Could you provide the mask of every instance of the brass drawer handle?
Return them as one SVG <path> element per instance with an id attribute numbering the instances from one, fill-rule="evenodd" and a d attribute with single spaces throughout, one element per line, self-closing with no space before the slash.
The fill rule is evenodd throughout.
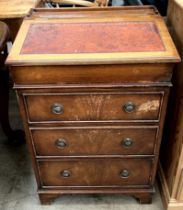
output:
<path id="1" fill-rule="evenodd" d="M 124 138 L 121 143 L 123 143 L 121 144 L 125 147 L 131 147 L 133 144 L 133 140 L 130 138 Z"/>
<path id="2" fill-rule="evenodd" d="M 60 176 L 66 178 L 70 177 L 71 176 L 71 172 L 67 170 L 64 170 L 60 172 Z"/>
<path id="3" fill-rule="evenodd" d="M 63 114 L 64 110 L 64 106 L 63 105 L 58 103 L 54 103 L 51 107 L 52 113 L 55 114 Z"/>
<path id="4" fill-rule="evenodd" d="M 130 172 L 128 170 L 124 169 L 124 170 L 120 172 L 121 179 L 122 178 L 128 178 L 130 176 Z"/>
<path id="5" fill-rule="evenodd" d="M 60 138 L 55 141 L 55 145 L 59 148 L 63 149 L 64 148 L 67 146 L 67 141 L 64 139 Z"/>
<path id="6" fill-rule="evenodd" d="M 123 107 L 123 109 L 126 113 L 130 113 L 134 112 L 136 108 L 135 104 L 131 102 L 127 102 Z"/>

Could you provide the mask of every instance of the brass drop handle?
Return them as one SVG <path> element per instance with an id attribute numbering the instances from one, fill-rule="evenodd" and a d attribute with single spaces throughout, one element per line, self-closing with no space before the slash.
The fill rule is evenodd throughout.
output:
<path id="1" fill-rule="evenodd" d="M 131 102 L 127 102 L 123 107 L 123 110 L 127 113 L 132 113 L 134 110 L 135 112 L 136 106 L 135 104 Z"/>
<path id="2" fill-rule="evenodd" d="M 60 176 L 66 178 L 70 177 L 71 176 L 71 172 L 67 170 L 64 170 L 60 172 Z"/>
<path id="3" fill-rule="evenodd" d="M 127 170 L 125 169 L 121 171 L 120 174 L 121 178 L 128 178 L 130 176 L 130 172 Z"/>
<path id="4" fill-rule="evenodd" d="M 67 146 L 67 141 L 64 139 L 60 138 L 55 141 L 55 145 L 59 148 L 63 149 L 64 148 Z"/>
<path id="5" fill-rule="evenodd" d="M 124 138 L 121 143 L 123 143 L 121 144 L 125 147 L 131 147 L 133 144 L 133 140 L 130 138 Z"/>
<path id="6" fill-rule="evenodd" d="M 51 106 L 51 110 L 53 114 L 63 114 L 64 110 L 64 106 L 63 105 L 58 103 L 55 103 Z"/>

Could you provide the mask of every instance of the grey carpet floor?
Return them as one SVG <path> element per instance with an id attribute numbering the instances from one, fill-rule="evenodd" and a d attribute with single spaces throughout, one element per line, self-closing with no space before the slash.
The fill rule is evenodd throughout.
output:
<path id="1" fill-rule="evenodd" d="M 0 210 L 164 210 L 162 204 L 158 189 L 156 188 L 156 192 L 153 197 L 153 202 L 149 205 L 141 205 L 133 198 L 129 196 L 119 195 L 71 195 L 63 196 L 57 199 L 50 205 L 46 206 L 40 205 L 38 197 L 36 193 L 37 188 L 36 183 L 32 169 L 28 150 L 26 145 L 18 147 L 13 147 L 8 145 L 6 138 L 2 132 L 0 127 Z M 16 129 L 22 127 L 21 121 L 18 110 L 15 95 L 13 91 L 11 91 L 10 98 L 10 119 L 12 127 Z"/>

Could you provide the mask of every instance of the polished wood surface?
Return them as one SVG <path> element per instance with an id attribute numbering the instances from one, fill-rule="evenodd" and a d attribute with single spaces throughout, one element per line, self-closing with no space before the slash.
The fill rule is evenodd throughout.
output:
<path id="1" fill-rule="evenodd" d="M 0 19 L 8 25 L 10 29 L 10 38 L 12 42 L 14 41 L 20 27 L 22 23 L 23 19 L 29 12 L 32 8 L 34 8 L 39 5 L 39 4 L 41 0 L 1 0 L 0 3 Z"/>
<path id="2" fill-rule="evenodd" d="M 0 19 L 18 18 L 21 18 L 26 16 L 27 15 L 31 8 L 35 8 L 35 7 L 39 2 L 39 0 L 6 0 L 1 0 L 0 5 Z"/>
<path id="3" fill-rule="evenodd" d="M 160 180 L 160 188 L 162 192 L 162 197 L 164 201 L 165 208 L 169 210 L 183 210 L 183 167 L 182 169 L 183 161 L 183 106 L 183 60 L 181 63 L 177 65 L 173 75 L 173 87 L 171 91 L 170 99 L 168 109 L 168 113 L 166 121 L 165 129 L 162 147 L 161 152 L 161 158 L 159 174 Z M 181 59 L 183 59 L 183 40 L 182 35 L 183 31 L 182 27 L 183 21 L 183 2 L 180 0 L 170 0 L 168 9 L 167 22 L 169 28 L 172 36 L 181 56 Z"/>
<path id="4" fill-rule="evenodd" d="M 149 126 L 145 127 L 141 126 L 130 127 L 124 126 L 113 126 L 93 127 L 89 126 L 85 127 L 81 127 L 70 127 L 64 128 L 60 127 L 42 128 L 35 128 L 31 129 L 31 133 L 33 140 L 36 153 L 37 156 L 66 156 L 89 155 L 114 155 L 118 156 L 129 155 L 154 155 L 156 152 L 155 144 L 156 146 L 158 127 Z M 64 142 L 63 144 L 59 143 L 60 142 Z M 130 141 L 132 143 L 127 143 Z"/>
<path id="5" fill-rule="evenodd" d="M 60 13 L 60 9 L 51 10 L 48 8 L 40 8 L 32 9 L 29 14 L 29 16 L 36 18 L 45 18 L 49 16 L 47 15 L 51 15 L 52 18 L 59 18 L 61 14 L 62 16 L 63 15 L 67 17 L 77 17 L 78 12 L 84 12 L 85 16 L 85 17 L 89 17 L 93 16 L 91 12 L 96 11 L 98 11 L 98 8 L 94 8 L 86 7 L 85 8 L 79 7 L 81 8 L 77 8 L 77 10 L 69 8 L 64 8 L 64 10 L 62 10 L 62 13 Z M 103 17 L 102 13 L 105 13 L 105 16 L 108 17 L 112 16 L 113 12 L 115 11 L 116 16 L 121 15 L 129 14 L 130 15 L 139 15 L 143 16 L 150 15 L 159 15 L 159 13 L 157 9 L 155 7 L 145 5 L 147 6 L 138 6 L 138 10 L 136 6 L 127 6 L 123 7 L 123 11 L 121 11 L 121 7 L 110 7 L 110 9 L 105 7 L 101 7 L 100 10 L 97 15 L 102 15 Z"/>
<path id="6" fill-rule="evenodd" d="M 116 185 L 123 187 L 128 187 L 133 185 L 141 187 L 144 185 L 149 185 L 150 181 L 150 177 L 149 175 L 151 170 L 151 166 L 152 160 L 147 159 L 141 160 L 143 159 L 97 159 L 99 160 L 93 159 L 73 159 L 75 160 L 69 159 L 70 160 L 64 159 L 66 160 L 62 160 L 56 161 L 57 160 L 42 161 L 38 161 L 38 166 L 40 171 L 40 175 L 42 178 L 42 183 L 43 187 L 50 187 L 55 186 L 53 187 L 60 188 L 66 186 L 72 187 L 75 186 L 80 187 L 85 186 L 89 186 L 90 188 L 94 186 L 110 186 L 112 187 Z M 71 174 L 67 177 L 64 177 L 62 172 L 66 170 Z M 128 171 L 129 175 L 127 177 L 123 177 L 123 172 L 124 170 Z M 140 165 L 140 168 L 135 166 Z"/>
<path id="7" fill-rule="evenodd" d="M 20 109 L 26 132 L 30 152 L 37 181 L 40 200 L 45 205 L 61 194 L 96 193 L 121 193 L 135 196 L 142 203 L 150 203 L 154 192 L 153 186 L 155 179 L 160 145 L 169 91 L 174 63 L 179 61 L 179 57 L 164 23 L 162 19 L 153 7 L 126 7 L 124 8 L 106 8 L 82 9 L 44 10 L 40 9 L 32 10 L 29 17 L 25 19 L 7 61 L 11 66 L 11 71 L 14 81 L 14 86 L 17 90 Z M 109 49 L 108 53 L 101 52 L 95 53 L 77 53 L 78 45 L 75 53 L 65 54 L 64 49 L 55 47 L 55 43 L 59 42 L 58 38 L 47 43 L 48 48 L 42 47 L 40 40 L 34 48 L 30 43 L 35 43 L 37 35 L 34 31 L 29 31 L 31 25 L 38 26 L 56 24 L 59 30 L 65 24 L 79 24 L 85 27 L 86 23 L 104 24 L 115 25 L 128 24 L 131 21 L 142 26 L 146 22 L 155 24 L 150 30 L 157 38 L 145 52 L 140 51 L 132 52 L 131 49 L 138 49 L 130 41 L 128 44 L 129 50 L 123 48 L 127 43 L 120 47 L 121 52 L 114 52 L 114 48 L 107 38 L 102 50 Z M 95 50 L 98 42 L 101 38 L 97 31 L 93 47 L 87 45 L 87 49 Z M 46 30 L 42 40 L 50 36 L 50 31 Z M 156 42 L 160 37 L 163 47 Z M 33 54 L 25 54 L 25 49 Z M 129 147 L 124 147 L 124 138 L 126 143 Z M 147 26 L 142 29 L 149 32 Z M 153 51 L 155 45 L 159 51 Z M 148 36 L 144 43 L 149 43 Z M 41 54 L 36 54 L 44 48 Z M 32 34 L 36 35 L 33 41 Z M 25 39 L 29 41 L 24 44 Z"/>
<path id="8" fill-rule="evenodd" d="M 95 93 L 79 93 L 53 94 L 46 93 L 43 95 L 39 94 L 35 95 L 29 95 L 25 96 L 25 101 L 27 108 L 28 118 L 30 122 L 57 121 L 116 121 L 126 121 L 135 120 L 139 121 L 145 120 L 149 121 L 154 120 L 159 120 L 160 110 L 163 95 L 161 93 L 141 92 L 134 93 L 132 92 L 126 92 L 125 91 L 123 95 L 122 92 L 112 93 L 99 92 Z M 55 104 L 63 106 L 63 112 L 59 114 L 55 114 L 52 109 Z M 130 112 L 127 112 L 124 107 L 128 105 L 128 103 L 132 103 L 135 109 Z"/>
<path id="9" fill-rule="evenodd" d="M 106 84 L 120 85 L 121 83 L 125 84 L 132 83 L 137 83 L 142 85 L 149 84 L 165 82 L 169 81 L 171 78 L 172 64 L 142 64 L 112 65 L 86 65 L 70 66 L 69 68 L 66 66 L 33 66 L 35 67 L 27 66 L 19 67 L 13 66 L 11 71 L 15 72 L 14 80 L 15 86 L 17 85 L 22 86 L 26 84 L 25 88 L 32 84 L 39 86 L 44 84 L 45 82 L 49 85 L 56 83 L 61 86 L 62 85 L 75 85 L 76 83 L 83 84 L 88 84 L 94 83 L 100 85 L 105 83 Z M 117 73 L 118 77 L 115 77 Z M 36 76 L 38 73 L 39 77 Z"/>

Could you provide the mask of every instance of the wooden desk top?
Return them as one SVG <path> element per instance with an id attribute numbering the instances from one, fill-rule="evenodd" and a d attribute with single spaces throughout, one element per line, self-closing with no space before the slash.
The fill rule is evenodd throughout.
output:
<path id="1" fill-rule="evenodd" d="M 0 19 L 16 18 L 25 17 L 27 15 L 31 8 L 33 8 L 38 4 L 40 0 L 1 0 L 0 3 Z"/>
<path id="2" fill-rule="evenodd" d="M 20 30 L 11 52 L 6 63 L 12 64 L 25 65 L 64 65 L 85 64 L 130 63 L 150 63 L 175 62 L 179 61 L 179 57 L 163 20 L 158 13 L 153 14 L 145 13 L 139 15 L 130 9 L 127 14 L 127 8 L 100 9 L 76 9 L 56 10 L 58 11 L 48 10 L 45 16 L 46 10 L 38 11 L 39 15 L 33 14 L 23 22 Z"/>

